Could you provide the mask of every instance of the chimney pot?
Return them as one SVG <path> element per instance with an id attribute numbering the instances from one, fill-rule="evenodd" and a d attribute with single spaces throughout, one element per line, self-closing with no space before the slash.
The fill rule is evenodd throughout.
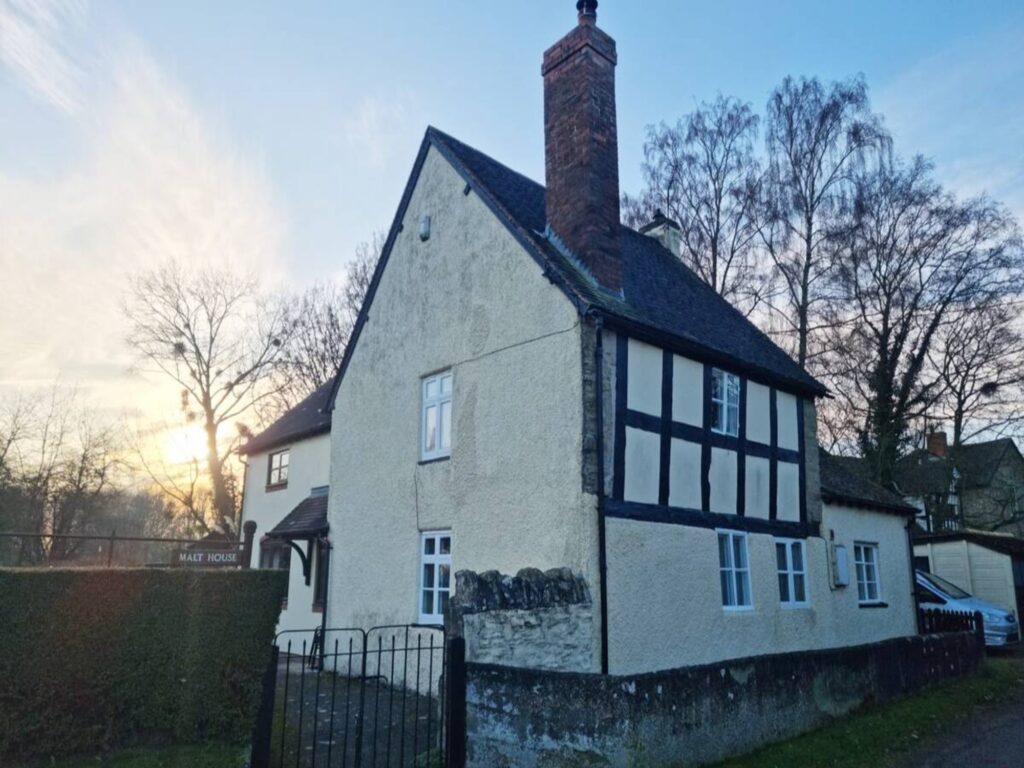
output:
<path id="1" fill-rule="evenodd" d="M 681 256 L 682 244 L 681 226 L 673 220 L 666 217 L 660 209 L 656 209 L 651 222 L 640 228 L 640 233 L 652 237 L 657 240 L 668 250 L 677 256 Z"/>
<path id="2" fill-rule="evenodd" d="M 946 456 L 947 450 L 947 434 L 943 431 L 937 431 L 928 434 L 927 439 L 927 450 L 930 454 L 941 458 Z"/>

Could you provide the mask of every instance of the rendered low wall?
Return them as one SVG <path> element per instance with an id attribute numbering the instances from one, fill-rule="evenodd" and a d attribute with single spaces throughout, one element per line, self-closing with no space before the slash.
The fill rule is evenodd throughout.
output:
<path id="1" fill-rule="evenodd" d="M 749 751 L 764 744 L 796 736 L 869 702 L 894 698 L 932 682 L 973 673 L 983 664 L 984 649 L 973 634 L 905 637 L 867 645 L 821 651 L 765 656 L 639 675 L 617 676 L 536 670 L 470 663 L 468 673 L 467 702 L 469 766 L 526 768 L 556 766 L 700 765 Z"/>

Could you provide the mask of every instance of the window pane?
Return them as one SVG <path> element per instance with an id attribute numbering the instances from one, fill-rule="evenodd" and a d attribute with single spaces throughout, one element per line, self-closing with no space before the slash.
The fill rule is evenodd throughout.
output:
<path id="1" fill-rule="evenodd" d="M 736 573 L 736 591 L 736 604 L 739 606 L 746 606 L 750 605 L 749 581 L 749 574 L 745 571 Z"/>
<path id="2" fill-rule="evenodd" d="M 734 563 L 736 568 L 747 568 L 746 547 L 746 542 L 744 537 L 740 536 L 733 536 Z"/>
<path id="3" fill-rule="evenodd" d="M 722 390 L 722 372 L 717 370 L 713 370 L 711 380 L 711 397 L 715 400 L 724 400 Z"/>
<path id="4" fill-rule="evenodd" d="M 724 431 L 722 404 L 716 402 L 712 402 L 711 411 L 711 428 L 715 431 L 721 432 Z"/>
<path id="5" fill-rule="evenodd" d="M 433 592 L 429 590 L 425 590 L 423 593 L 422 606 L 422 613 L 426 615 L 430 615 L 434 613 L 433 608 L 434 603 L 433 598 L 434 597 Z"/>
<path id="6" fill-rule="evenodd" d="M 425 411 L 425 451 L 430 452 L 436 450 L 436 442 L 437 438 L 436 431 L 437 427 L 436 412 L 436 406 L 428 406 Z"/>
<path id="7" fill-rule="evenodd" d="M 452 376 L 449 374 L 442 377 L 441 382 L 441 391 L 443 394 L 447 394 L 451 393 L 452 389 Z"/>
<path id="8" fill-rule="evenodd" d="M 801 543 L 797 542 L 792 544 L 792 567 L 795 572 L 803 572 L 804 568 L 803 563 L 803 547 Z"/>
<path id="9" fill-rule="evenodd" d="M 780 598 L 782 602 L 790 602 L 789 585 L 789 581 L 786 573 L 779 573 L 778 576 L 779 589 L 780 593 Z"/>
<path id="10" fill-rule="evenodd" d="M 439 390 L 438 381 L 435 377 L 434 379 L 427 380 L 425 390 L 425 397 L 428 399 L 435 399 L 438 395 Z"/>
<path id="11" fill-rule="evenodd" d="M 286 451 L 280 454 L 280 462 L 282 467 L 287 468 L 289 464 L 289 460 L 290 452 Z"/>
<path id="12" fill-rule="evenodd" d="M 874 563 L 875 551 L 873 547 L 863 547 L 864 559 L 866 563 Z"/>
<path id="13" fill-rule="evenodd" d="M 446 591 L 442 591 L 438 593 L 439 605 L 439 614 L 443 615 L 445 613 L 448 603 L 449 593 Z"/>
<path id="14" fill-rule="evenodd" d="M 439 550 L 440 554 L 450 554 L 451 550 L 451 540 L 449 536 L 441 536 L 439 542 L 440 540 L 440 545 Z"/>
<path id="15" fill-rule="evenodd" d="M 724 534 L 718 534 L 720 568 L 730 568 L 732 564 L 731 554 L 729 548 L 729 544 L 728 537 Z"/>
<path id="16" fill-rule="evenodd" d="M 720 570 L 720 577 L 723 606 L 733 606 L 734 602 L 732 576 L 731 572 L 727 570 Z"/>
<path id="17" fill-rule="evenodd" d="M 869 582 L 867 585 L 867 593 L 868 599 L 873 601 L 878 599 L 878 590 L 876 582 Z"/>
<path id="18" fill-rule="evenodd" d="M 797 574 L 793 576 L 794 586 L 794 600 L 797 602 L 803 602 L 806 600 L 805 587 L 805 577 L 801 574 Z"/>
<path id="19" fill-rule="evenodd" d="M 424 553 L 428 555 L 433 555 L 435 552 L 435 538 L 431 536 L 424 539 Z"/>
<path id="20" fill-rule="evenodd" d="M 451 401 L 443 402 L 440 407 L 441 420 L 440 433 L 440 447 L 444 449 L 449 449 L 451 441 L 450 439 L 451 431 Z"/>
<path id="21" fill-rule="evenodd" d="M 776 543 L 777 569 L 780 571 L 788 571 L 786 553 L 786 545 L 782 543 Z"/>
<path id="22" fill-rule="evenodd" d="M 440 564 L 438 567 L 438 584 L 439 588 L 448 589 L 450 586 L 450 566 L 446 564 Z"/>
<path id="23" fill-rule="evenodd" d="M 727 409 L 727 413 L 728 419 L 725 430 L 728 435 L 737 436 L 739 431 L 738 427 L 739 423 L 738 407 L 731 405 Z"/>
<path id="24" fill-rule="evenodd" d="M 727 396 L 728 402 L 732 405 L 738 405 L 739 401 L 740 387 L 739 377 L 727 374 Z"/>
<path id="25" fill-rule="evenodd" d="M 433 564 L 426 564 L 422 567 L 424 568 L 423 577 L 423 586 L 426 590 L 434 587 L 434 568 Z"/>

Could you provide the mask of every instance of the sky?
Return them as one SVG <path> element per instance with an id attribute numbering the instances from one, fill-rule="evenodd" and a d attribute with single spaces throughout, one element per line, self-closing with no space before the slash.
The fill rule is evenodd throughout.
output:
<path id="1" fill-rule="evenodd" d="M 18 389 L 69 383 L 101 411 L 148 419 L 172 417 L 176 398 L 156 376 L 136 369 L 124 341 L 127 332 L 121 302 L 128 276 L 172 258 L 194 265 L 210 261 L 257 274 L 268 287 L 300 287 L 342 274 L 357 245 L 389 226 L 426 125 L 435 125 L 533 178 L 543 180 L 541 53 L 576 23 L 573 1 L 394 0 L 268 3 L 251 0 L 0 0 L 0 398 Z M 710 4 L 675 0 L 601 0 L 598 21 L 618 42 L 617 89 L 622 190 L 638 192 L 645 125 L 677 118 L 720 93 L 740 97 L 762 111 L 770 90 L 786 75 L 841 79 L 862 73 L 902 155 L 922 153 L 934 160 L 939 178 L 960 195 L 988 193 L 1024 215 L 1024 2 L 927 0 L 845 3 L 817 0 L 722 0 Z"/>

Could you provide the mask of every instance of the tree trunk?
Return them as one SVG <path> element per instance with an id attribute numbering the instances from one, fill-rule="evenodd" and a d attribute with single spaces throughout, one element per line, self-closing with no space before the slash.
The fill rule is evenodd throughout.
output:
<path id="1" fill-rule="evenodd" d="M 207 441 L 207 462 L 212 486 L 214 507 L 217 518 L 217 523 L 221 531 L 228 532 L 231 528 L 234 517 L 233 502 L 227 488 L 227 484 L 217 442 L 216 425 L 213 419 L 213 414 L 208 412 L 206 417 L 205 430 Z"/>

